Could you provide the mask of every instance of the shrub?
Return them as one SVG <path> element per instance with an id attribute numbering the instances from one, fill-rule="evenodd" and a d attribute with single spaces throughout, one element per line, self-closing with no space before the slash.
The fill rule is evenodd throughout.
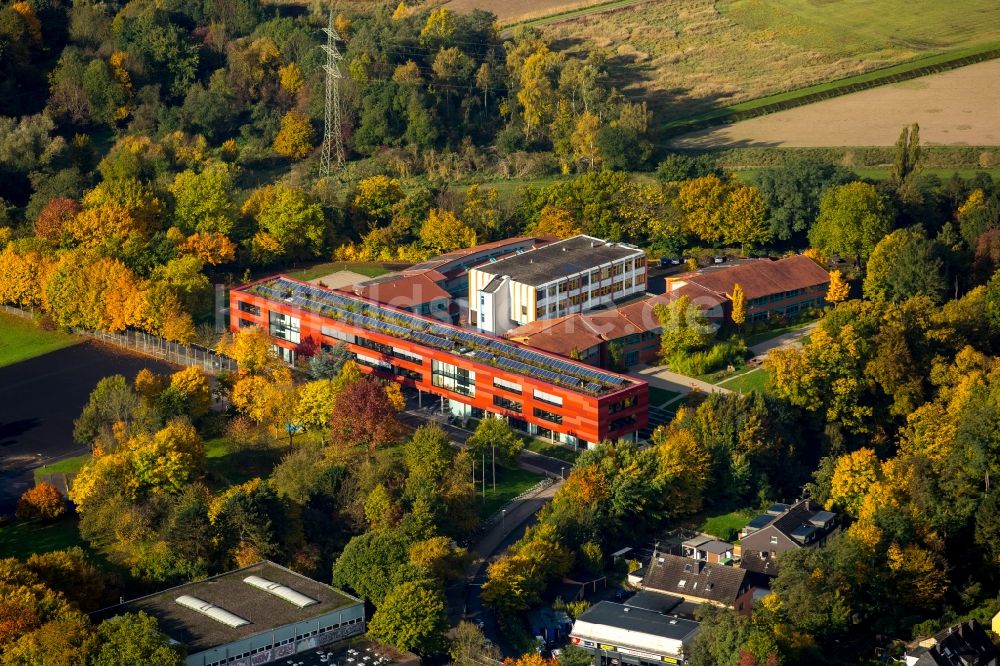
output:
<path id="1" fill-rule="evenodd" d="M 66 510 L 66 500 L 57 488 L 49 483 L 43 482 L 24 492 L 18 502 L 15 514 L 18 519 L 23 520 L 39 519 L 45 521 L 51 521 L 63 515 Z"/>
<path id="2" fill-rule="evenodd" d="M 684 353 L 685 352 L 676 352 L 669 357 L 669 367 L 676 372 L 691 376 L 702 375 L 722 369 L 730 365 L 735 365 L 743 361 L 748 351 L 746 344 L 741 340 L 730 341 L 717 343 L 707 350 Z"/>

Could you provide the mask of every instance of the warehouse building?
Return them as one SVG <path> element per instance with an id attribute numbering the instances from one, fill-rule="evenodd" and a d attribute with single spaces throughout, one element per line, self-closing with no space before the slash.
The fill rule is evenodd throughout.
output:
<path id="1" fill-rule="evenodd" d="M 591 446 L 611 438 L 632 437 L 647 424 L 648 388 L 645 382 L 594 368 L 586 364 L 531 350 L 517 344 L 376 303 L 347 293 L 333 291 L 279 275 L 230 291 L 231 329 L 257 325 L 269 333 L 281 358 L 293 363 L 300 346 L 316 349 L 342 343 L 350 350 L 363 370 L 419 391 L 421 403 L 431 395 L 440 399 L 440 410 L 462 418 L 492 415 L 506 418 L 513 428 L 575 446 Z"/>
<path id="2" fill-rule="evenodd" d="M 130 601 L 103 612 L 103 618 L 123 613 L 141 611 L 157 619 L 161 631 L 187 651 L 186 666 L 258 666 L 362 634 L 366 631 L 363 601 L 269 561 L 264 561 L 251 566 L 180 586 Z"/>
<path id="3" fill-rule="evenodd" d="M 610 242 L 584 235 L 580 235 L 469 269 L 469 324 L 485 332 L 499 334 L 539 319 L 553 318 L 610 305 L 619 300 L 645 292 L 647 283 L 646 256 L 643 251 L 631 245 Z"/>
<path id="4" fill-rule="evenodd" d="M 700 626 L 694 621 L 671 616 L 652 610 L 605 601 L 600 601 L 578 617 L 570 633 L 570 641 L 594 655 L 597 666 L 617 666 L 621 665 L 652 666 L 656 664 L 685 664 L 685 655 Z"/>

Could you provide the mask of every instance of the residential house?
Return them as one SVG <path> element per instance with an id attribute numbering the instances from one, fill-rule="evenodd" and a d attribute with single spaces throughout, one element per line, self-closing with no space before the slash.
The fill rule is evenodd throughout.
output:
<path id="1" fill-rule="evenodd" d="M 810 499 L 802 499 L 791 505 L 783 504 L 774 504 L 764 513 L 754 518 L 741 530 L 740 555 L 740 568 L 771 577 L 777 576 L 776 555 L 791 550 L 804 547 L 824 546 L 828 537 L 839 527 L 836 514 L 823 510 Z"/>
<path id="2" fill-rule="evenodd" d="M 713 564 L 729 564 L 734 558 L 734 549 L 732 544 L 705 535 L 701 535 L 684 541 L 681 545 L 682 556 L 697 560 L 703 560 Z"/>
<path id="3" fill-rule="evenodd" d="M 670 554 L 659 554 L 654 556 L 646 568 L 640 583 L 642 589 L 674 595 L 695 603 L 703 603 L 734 608 L 738 613 L 747 614 L 751 613 L 754 588 L 751 577 L 746 570 Z"/>
<path id="4" fill-rule="evenodd" d="M 982 626 L 975 619 L 947 628 L 931 637 L 911 644 L 901 660 L 907 666 L 997 666 L 1000 654 Z"/>

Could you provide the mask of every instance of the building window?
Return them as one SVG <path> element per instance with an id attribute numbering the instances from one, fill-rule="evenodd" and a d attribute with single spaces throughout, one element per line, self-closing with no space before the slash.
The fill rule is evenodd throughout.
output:
<path id="1" fill-rule="evenodd" d="M 548 293 L 549 297 L 552 297 L 556 295 L 556 286 L 552 286 L 548 288 Z"/>
<path id="2" fill-rule="evenodd" d="M 272 311 L 269 313 L 270 331 L 270 335 L 277 338 L 296 344 L 300 343 L 300 319 Z"/>
<path id="3" fill-rule="evenodd" d="M 239 317 L 239 328 L 245 328 L 255 326 L 256 324 L 255 322 Z"/>
<path id="4" fill-rule="evenodd" d="M 546 310 L 544 306 L 543 306 L 536 308 L 536 318 L 539 319 L 544 318 L 545 314 L 546 314 Z"/>
<path id="5" fill-rule="evenodd" d="M 260 316 L 261 312 L 261 308 L 257 306 L 245 301 L 239 301 L 239 311 L 247 313 L 256 316 Z"/>
<path id="6" fill-rule="evenodd" d="M 395 357 L 415 364 L 422 365 L 422 358 L 421 356 L 396 347 L 391 347 L 391 355 Z"/>
<path id="7" fill-rule="evenodd" d="M 634 406 L 637 402 L 637 396 L 632 396 L 630 397 L 610 405 L 608 413 L 613 414 L 623 410 Z"/>
<path id="8" fill-rule="evenodd" d="M 633 416 L 628 416 L 611 421 L 608 428 L 612 431 L 620 430 L 636 423 L 636 418 Z"/>
<path id="9" fill-rule="evenodd" d="M 520 395 L 522 392 L 522 385 L 499 378 L 493 378 L 493 386 L 504 390 L 513 393 Z"/>
<path id="10" fill-rule="evenodd" d="M 533 413 L 535 417 L 557 424 L 562 424 L 564 418 L 560 415 L 556 414 L 537 408 L 533 408 Z"/>
<path id="11" fill-rule="evenodd" d="M 525 317 L 527 316 L 527 306 L 522 305 L 521 308 L 521 315 Z"/>
<path id="12" fill-rule="evenodd" d="M 519 413 L 522 413 L 522 404 L 499 395 L 493 395 L 493 404 L 499 407 Z"/>
<path id="13" fill-rule="evenodd" d="M 536 400 L 561 407 L 563 406 L 563 401 L 562 397 L 535 389 L 532 394 Z"/>
<path id="14" fill-rule="evenodd" d="M 321 333 L 325 336 L 353 344 L 356 342 L 356 337 L 353 335 L 341 332 L 328 326 L 321 326 Z"/>
<path id="15" fill-rule="evenodd" d="M 771 536 L 770 539 L 770 543 L 773 544 L 777 544 L 778 542 L 778 537 L 776 536 Z"/>
<path id="16" fill-rule="evenodd" d="M 475 397 L 475 372 L 433 359 L 432 364 L 432 386 L 443 388 L 470 397 Z"/>

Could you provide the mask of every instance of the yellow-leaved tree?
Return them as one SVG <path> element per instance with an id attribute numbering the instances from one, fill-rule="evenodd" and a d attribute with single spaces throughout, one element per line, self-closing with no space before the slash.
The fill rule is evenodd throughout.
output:
<path id="1" fill-rule="evenodd" d="M 736 283 L 733 288 L 731 299 L 732 305 L 731 318 L 733 323 L 737 326 L 742 326 L 746 320 L 746 300 L 742 284 Z"/>
<path id="2" fill-rule="evenodd" d="M 581 229 L 573 218 L 571 212 L 565 209 L 551 205 L 547 205 L 541 210 L 538 221 L 532 229 L 532 233 L 539 236 L 553 236 L 560 239 L 568 238 L 582 233 Z"/>
<path id="3" fill-rule="evenodd" d="M 841 456 L 837 459 L 831 484 L 830 498 L 826 505 L 828 509 L 837 508 L 854 517 L 858 516 L 864 498 L 870 487 L 881 478 L 882 465 L 872 448 L 862 448 Z"/>
<path id="4" fill-rule="evenodd" d="M 278 155 L 292 159 L 301 159 L 309 155 L 316 137 L 315 131 L 308 117 L 292 109 L 281 119 L 281 127 L 274 141 L 273 148 Z"/>
<path id="5" fill-rule="evenodd" d="M 477 237 L 475 231 L 461 221 L 450 211 L 439 209 L 432 209 L 421 227 L 420 234 L 421 243 L 429 250 L 439 253 L 446 253 L 457 249 L 471 247 L 477 244 Z"/>
<path id="6" fill-rule="evenodd" d="M 836 304 L 842 302 L 848 297 L 850 289 L 850 285 L 843 277 L 841 271 L 835 270 L 830 272 L 830 281 L 827 293 L 825 298 L 828 302 Z"/>

